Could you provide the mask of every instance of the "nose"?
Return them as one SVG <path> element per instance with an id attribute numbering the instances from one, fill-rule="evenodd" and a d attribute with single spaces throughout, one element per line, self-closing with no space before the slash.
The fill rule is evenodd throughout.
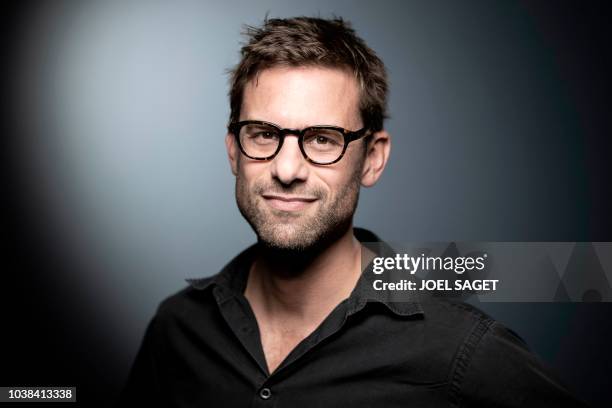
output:
<path id="1" fill-rule="evenodd" d="M 305 181 L 308 174 L 308 168 L 307 163 L 301 152 L 298 142 L 298 137 L 294 135 L 286 135 L 281 149 L 272 161 L 270 165 L 270 169 L 272 177 L 277 178 L 282 184 L 289 185 L 296 181 Z"/>

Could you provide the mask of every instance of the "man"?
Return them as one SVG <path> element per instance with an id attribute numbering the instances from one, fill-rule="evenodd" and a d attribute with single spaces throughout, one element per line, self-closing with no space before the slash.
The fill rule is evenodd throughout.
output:
<path id="1" fill-rule="evenodd" d="M 366 261 L 375 255 L 360 243 L 380 240 L 371 232 L 352 227 L 360 186 L 371 187 L 380 178 L 389 158 L 391 141 L 383 126 L 386 109 L 387 85 L 384 65 L 371 49 L 341 19 L 296 18 L 266 20 L 262 28 L 249 28 L 249 40 L 242 50 L 242 58 L 232 75 L 230 126 L 225 139 L 230 166 L 236 180 L 237 207 L 257 234 L 257 243 L 243 251 L 215 276 L 191 280 L 189 287 L 163 301 L 148 328 L 121 400 L 126 406 L 141 403 L 166 406 L 291 407 L 502 406 L 580 406 L 514 333 L 471 306 L 450 300 L 417 298 L 395 303 L 383 292 L 370 292 L 372 276 L 362 269 L 362 254 Z"/>

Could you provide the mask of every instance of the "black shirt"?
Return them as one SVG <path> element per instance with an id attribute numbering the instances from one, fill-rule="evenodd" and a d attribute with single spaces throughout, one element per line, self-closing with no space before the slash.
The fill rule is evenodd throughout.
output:
<path id="1" fill-rule="evenodd" d="M 120 401 L 121 406 L 216 407 L 397 407 L 571 407 L 584 405 L 572 397 L 540 359 L 529 351 L 527 346 L 519 336 L 473 306 L 457 301 L 435 298 L 393 302 L 381 291 L 371 291 L 371 274 L 362 274 L 353 292 L 332 311 L 317 329 L 296 346 L 272 374 L 268 372 L 255 317 L 244 294 L 250 265 L 257 248 L 256 243 L 238 255 L 215 276 L 188 281 L 191 285 L 163 301 L 148 327 Z M 360 242 L 380 241 L 372 232 L 355 228 L 355 235 Z"/>

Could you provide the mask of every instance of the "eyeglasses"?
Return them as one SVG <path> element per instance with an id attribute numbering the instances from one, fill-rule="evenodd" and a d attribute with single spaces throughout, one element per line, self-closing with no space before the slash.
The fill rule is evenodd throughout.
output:
<path id="1" fill-rule="evenodd" d="M 278 154 L 282 147 L 286 135 L 291 134 L 298 135 L 298 145 L 305 159 L 312 163 L 320 165 L 328 165 L 338 162 L 343 156 L 350 142 L 360 139 L 369 134 L 366 127 L 356 131 L 351 131 L 335 126 L 312 126 L 300 130 L 283 128 L 275 124 L 262 121 L 249 120 L 231 123 L 228 127 L 229 132 L 235 136 L 241 151 L 245 156 L 255 160 L 271 160 Z"/>

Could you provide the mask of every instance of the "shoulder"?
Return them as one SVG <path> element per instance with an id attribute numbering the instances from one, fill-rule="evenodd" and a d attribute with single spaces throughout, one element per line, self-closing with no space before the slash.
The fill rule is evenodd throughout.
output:
<path id="1" fill-rule="evenodd" d="M 422 303 L 424 314 L 430 328 L 439 335 L 444 335 L 448 338 L 447 342 L 452 342 L 455 350 L 455 370 L 458 376 L 469 367 L 482 362 L 475 359 L 481 358 L 486 361 L 500 360 L 499 353 L 518 364 L 523 364 L 526 358 L 538 359 L 530 350 L 526 342 L 514 331 L 474 305 L 458 300 L 433 298 Z"/>
<path id="2" fill-rule="evenodd" d="M 183 328 L 192 327 L 205 319 L 218 319 L 218 301 L 224 300 L 217 297 L 219 293 L 218 289 L 223 289 L 226 298 L 243 276 L 257 246 L 252 245 L 241 252 L 232 259 L 218 272 L 211 276 L 186 280 L 189 285 L 164 299 L 160 302 L 154 317 L 155 324 L 165 326 L 181 323 Z"/>
<path id="3" fill-rule="evenodd" d="M 462 301 L 445 298 L 428 298 L 420 302 L 423 311 L 424 317 L 428 327 L 432 330 L 442 330 L 455 340 L 458 346 L 468 342 L 474 342 L 479 340 L 493 327 L 498 327 L 500 331 L 503 326 L 492 317 L 477 307 L 471 304 Z"/>
<path id="4" fill-rule="evenodd" d="M 405 329 L 407 337 L 414 340 L 415 330 L 421 340 L 418 347 L 429 362 L 440 369 L 440 375 L 444 376 L 451 385 L 461 383 L 469 371 L 474 370 L 480 371 L 489 367 L 486 363 L 489 359 L 493 361 L 498 353 L 509 353 L 504 348 L 512 343 L 511 351 L 515 355 L 508 358 L 516 360 L 516 355 L 529 354 L 528 348 L 525 342 L 514 332 L 477 307 L 461 301 L 444 298 L 429 298 L 420 302 L 423 315 L 416 326 L 408 324 Z"/>
<path id="5" fill-rule="evenodd" d="M 551 367 L 529 348 L 526 342 L 513 330 L 473 305 L 458 301 L 442 299 L 423 303 L 425 317 L 429 311 L 430 324 L 437 329 L 435 334 L 442 335 L 446 332 L 449 338 L 453 338 L 452 345 L 454 354 L 448 379 L 450 388 L 450 398 L 458 406 L 485 406 L 502 403 L 509 407 L 520 406 L 583 406 L 580 401 L 575 399 Z"/>
<path id="6" fill-rule="evenodd" d="M 483 340 L 491 341 L 500 340 L 514 344 L 522 349 L 529 350 L 527 343 L 517 333 L 476 306 L 462 301 L 443 298 L 432 298 L 422 302 L 421 305 L 423 309 L 425 318 L 428 322 L 430 326 L 437 328 L 443 328 L 457 335 L 457 339 L 463 347 L 475 346 Z"/>
<path id="7" fill-rule="evenodd" d="M 218 274 L 212 276 L 193 280 L 189 280 L 189 285 L 168 296 L 159 303 L 154 318 L 158 322 L 163 324 L 173 320 L 184 318 L 189 318 L 195 315 L 200 314 L 213 307 L 215 301 L 212 293 L 213 285 L 211 285 Z"/>

